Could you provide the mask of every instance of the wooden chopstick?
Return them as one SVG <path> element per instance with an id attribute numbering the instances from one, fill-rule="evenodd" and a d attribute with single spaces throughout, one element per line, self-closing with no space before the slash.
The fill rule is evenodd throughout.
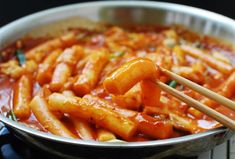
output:
<path id="1" fill-rule="evenodd" d="M 234 131 L 235 131 L 235 121 L 224 115 L 207 106 L 192 98 L 177 90 L 171 87 L 160 81 L 156 81 L 156 83 L 161 89 L 179 99 L 184 102 L 190 106 L 191 106 L 202 112 L 216 120 L 225 126 L 229 128 Z"/>
<path id="2" fill-rule="evenodd" d="M 182 84 L 183 85 L 185 85 L 195 91 L 198 92 L 203 95 L 211 99 L 212 99 L 220 104 L 229 108 L 233 110 L 235 110 L 235 102 L 225 97 L 214 92 L 199 85 L 178 75 L 163 68 L 160 68 L 163 73 L 164 73 L 176 81 Z"/>

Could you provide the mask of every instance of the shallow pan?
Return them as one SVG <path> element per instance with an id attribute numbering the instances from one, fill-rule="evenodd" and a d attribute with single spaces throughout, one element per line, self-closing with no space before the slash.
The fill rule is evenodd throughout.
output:
<path id="1" fill-rule="evenodd" d="M 228 41 L 235 42 L 235 23 L 233 20 L 218 14 L 196 8 L 175 4 L 156 2 L 126 1 L 115 2 L 101 2 L 83 3 L 70 5 L 51 9 L 27 16 L 0 28 L 0 49 L 11 43 L 19 38 L 28 34 L 35 36 L 41 35 L 53 32 L 70 27 L 75 27 L 79 26 L 86 27 L 95 27 L 101 23 L 90 22 L 92 21 L 103 22 L 114 24 L 125 24 L 129 23 L 140 24 L 162 24 L 164 25 L 179 24 L 183 25 L 198 33 L 210 35 Z M 110 158 L 112 155 L 112 158 L 159 158 L 175 154 L 183 156 L 194 156 L 201 152 L 211 149 L 215 146 L 222 143 L 231 137 L 232 133 L 229 129 L 223 128 L 213 130 L 203 133 L 169 139 L 144 142 L 116 143 L 100 142 L 69 139 L 37 131 L 20 124 L 0 115 L 0 120 L 18 137 L 24 141 L 34 146 L 65 158 Z"/>

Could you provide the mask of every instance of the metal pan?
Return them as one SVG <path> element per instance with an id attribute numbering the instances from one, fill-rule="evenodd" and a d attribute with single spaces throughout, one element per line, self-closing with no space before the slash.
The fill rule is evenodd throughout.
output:
<path id="1" fill-rule="evenodd" d="M 181 24 L 201 34 L 207 34 L 228 41 L 235 42 L 235 23 L 233 20 L 218 14 L 196 8 L 174 4 L 158 2 L 127 1 L 115 2 L 108 1 L 102 2 L 83 3 L 70 5 L 51 9 L 27 16 L 0 28 L 0 49 L 12 42 L 28 33 L 34 32 L 34 35 L 52 31 L 51 26 L 60 24 L 61 28 L 72 27 L 85 24 L 83 18 L 87 18 L 93 21 L 100 21 L 115 24 L 124 24 L 128 23 L 143 24 L 162 24 L 166 25 L 175 24 Z M 160 158 L 174 154 L 184 156 L 194 156 L 201 152 L 211 149 L 215 146 L 222 143 L 231 137 L 232 133 L 229 129 L 223 128 L 213 130 L 203 133 L 185 136 L 171 139 L 142 142 L 116 143 L 77 140 L 65 138 L 37 131 L 18 123 L 10 120 L 2 115 L 0 115 L 0 120 L 18 137 L 24 141 L 34 146 L 54 154 L 67 158 L 144 158 Z M 45 28 L 40 30 L 35 31 L 35 28 Z M 72 19 L 73 23 L 64 19 Z"/>

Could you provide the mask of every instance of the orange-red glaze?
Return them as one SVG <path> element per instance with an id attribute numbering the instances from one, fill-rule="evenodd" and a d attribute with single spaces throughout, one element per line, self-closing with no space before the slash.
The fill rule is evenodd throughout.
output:
<path id="1" fill-rule="evenodd" d="M 174 68 L 193 68 L 192 74 L 183 73 L 180 75 L 202 85 L 229 98 L 234 98 L 235 92 L 234 54 L 232 48 L 216 40 L 206 36 L 202 37 L 184 28 L 177 26 L 172 27 L 158 26 L 146 26 L 127 26 L 123 28 L 113 26 L 109 26 L 102 31 L 92 31 L 84 29 L 71 29 L 72 32 L 56 38 L 47 37 L 35 39 L 27 38 L 20 40 L 1 51 L 0 76 L 0 107 L 1 113 L 5 114 L 13 109 L 19 122 L 38 130 L 67 137 L 97 140 L 97 134 L 99 130 L 105 129 L 116 135 L 115 137 L 129 141 L 144 141 L 177 137 L 191 133 L 197 133 L 201 131 L 191 131 L 190 122 L 193 123 L 193 129 L 205 131 L 222 125 L 202 113 L 192 108 L 159 89 L 153 82 L 158 79 L 166 83 L 170 82 L 170 78 L 161 73 L 157 65 L 171 70 L 172 66 L 178 66 Z M 85 108 L 89 111 L 93 109 L 92 106 L 98 110 L 95 115 L 97 123 L 94 122 L 90 113 L 90 118 L 82 116 L 88 114 L 78 111 L 74 116 L 74 111 L 70 110 L 66 107 L 61 107 L 65 112 L 53 112 L 47 108 L 48 96 L 53 92 L 61 93 L 65 90 L 73 91 L 77 96 L 82 97 L 81 108 Z M 10 60 L 17 60 L 14 53 L 18 48 L 28 53 L 27 60 L 31 59 L 35 61 L 38 67 L 37 71 L 26 75 L 22 74 L 19 79 L 12 79 L 4 73 L 10 70 L 3 70 L 2 66 L 3 62 Z M 235 120 L 235 113 L 229 109 L 203 97 L 195 92 L 178 84 L 175 88 L 209 106 Z M 107 111 L 106 115 L 114 114 L 121 119 L 123 118 L 136 126 L 131 133 L 126 134 L 115 127 L 105 128 L 107 125 L 110 126 L 105 117 L 100 114 L 100 110 Z M 30 109 L 23 111 L 26 115 L 21 116 L 17 111 L 18 106 L 27 105 L 36 94 L 39 95 L 35 100 L 33 108 L 35 113 Z M 184 120 L 186 125 L 174 125 L 170 117 L 172 112 L 179 120 Z M 73 57 L 64 52 L 75 48 L 79 48 L 81 55 Z M 45 98 L 41 99 L 40 94 L 36 93 L 42 88 L 46 88 Z M 223 57 L 214 56 L 214 52 L 219 52 Z M 135 103 L 135 106 L 126 106 L 125 103 Z M 43 116 L 49 119 L 49 123 L 43 121 Z M 180 49 L 182 51 L 179 55 L 174 52 Z M 127 91 L 137 88 L 132 94 Z M 80 117 L 81 113 L 82 119 L 76 120 L 76 117 Z M 64 55 L 57 59 L 63 51 Z M 56 130 L 52 128 L 62 128 L 62 130 Z M 229 64 L 224 58 L 223 56 L 227 57 Z M 76 103 L 72 108 L 77 109 Z M 136 96 L 135 92 L 140 94 L 140 96 Z M 141 86 L 136 88 L 137 83 Z M 119 124 L 117 127 L 122 128 Z M 18 83 L 26 83 L 22 85 Z M 185 41 L 188 43 L 181 43 Z"/>

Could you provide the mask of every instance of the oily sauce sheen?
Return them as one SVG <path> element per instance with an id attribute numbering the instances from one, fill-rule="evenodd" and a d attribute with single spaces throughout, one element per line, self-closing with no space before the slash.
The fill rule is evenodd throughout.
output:
<path id="1" fill-rule="evenodd" d="M 206 36 L 202 36 L 188 30 L 181 26 L 123 26 L 123 27 L 107 25 L 101 31 L 78 28 L 70 29 L 64 34 L 57 37 L 23 38 L 10 45 L 1 51 L 0 76 L 0 112 L 8 117 L 10 112 L 16 115 L 17 122 L 38 130 L 65 137 L 87 140 L 109 141 L 118 139 L 128 141 L 146 141 L 170 138 L 207 131 L 221 126 L 221 124 L 163 91 L 153 83 L 154 79 L 158 79 L 176 89 L 235 120 L 235 113 L 231 110 L 212 101 L 172 80 L 158 70 L 158 66 L 165 68 L 218 93 L 230 99 L 234 99 L 235 91 L 235 79 L 234 62 L 235 56 L 232 47 L 216 39 Z M 39 116 L 39 111 L 43 113 Z"/>

